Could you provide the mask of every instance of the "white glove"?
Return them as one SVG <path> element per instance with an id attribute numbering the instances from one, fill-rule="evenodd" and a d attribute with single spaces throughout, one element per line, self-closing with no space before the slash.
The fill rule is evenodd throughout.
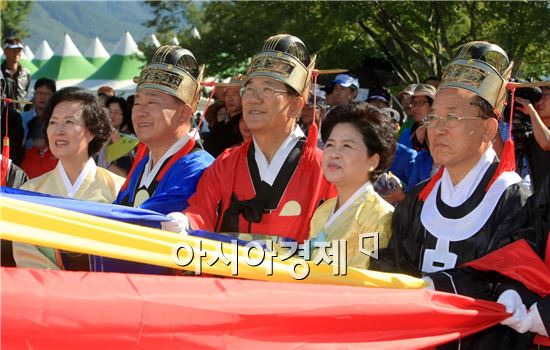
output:
<path id="1" fill-rule="evenodd" d="M 425 276 L 421 278 L 421 279 L 428 283 L 428 286 L 426 286 L 426 289 L 431 291 L 435 291 L 435 288 L 433 280 L 430 277 L 426 276 Z"/>
<path id="2" fill-rule="evenodd" d="M 508 313 L 514 314 L 500 323 L 503 325 L 507 325 L 519 333 L 523 333 L 527 332 L 531 328 L 533 321 L 532 317 L 528 317 L 527 310 L 526 306 L 524 305 L 520 296 L 515 290 L 509 289 L 502 293 L 498 298 L 497 302 L 505 306 Z"/>
<path id="3" fill-rule="evenodd" d="M 186 234 L 190 231 L 190 227 L 188 218 L 181 212 L 173 212 L 167 215 L 167 216 L 172 219 L 171 221 L 161 222 L 161 226 L 162 230 L 178 233 Z"/>
<path id="4" fill-rule="evenodd" d="M 537 307 L 537 303 L 535 303 L 530 307 L 528 315 L 532 320 L 532 324 L 530 329 L 528 330 L 531 332 L 536 333 L 540 335 L 548 337 L 549 336 L 547 331 L 544 325 L 538 309 Z"/>

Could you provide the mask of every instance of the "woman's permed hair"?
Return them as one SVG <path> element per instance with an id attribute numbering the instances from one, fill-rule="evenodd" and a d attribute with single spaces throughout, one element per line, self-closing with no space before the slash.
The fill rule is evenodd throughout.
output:
<path id="1" fill-rule="evenodd" d="M 366 102 L 352 102 L 345 105 L 339 106 L 330 111 L 326 119 L 322 125 L 321 132 L 322 139 L 325 144 L 333 129 L 337 124 L 344 123 L 350 123 L 363 137 L 363 141 L 367 148 L 369 157 L 377 153 L 380 158 L 379 164 L 370 175 L 370 180 L 374 183 L 390 166 L 392 162 L 396 148 L 397 138 L 396 132 L 392 125 L 389 117 L 377 108 Z"/>
<path id="2" fill-rule="evenodd" d="M 49 102 L 44 115 L 44 138 L 48 143 L 47 128 L 49 121 L 56 106 L 62 102 L 69 101 L 73 101 L 80 102 L 82 106 L 82 117 L 86 127 L 94 137 L 88 144 L 88 155 L 91 157 L 98 153 L 103 145 L 109 138 L 113 130 L 110 118 L 105 108 L 101 106 L 95 94 L 81 88 L 75 87 L 67 87 L 59 90 L 53 95 Z"/>

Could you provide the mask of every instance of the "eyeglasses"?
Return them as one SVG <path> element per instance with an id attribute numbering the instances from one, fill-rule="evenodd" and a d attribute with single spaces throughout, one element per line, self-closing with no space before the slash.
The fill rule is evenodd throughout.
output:
<path id="1" fill-rule="evenodd" d="M 434 129 L 438 127 L 451 128 L 455 128 L 459 126 L 461 120 L 483 119 L 479 117 L 462 117 L 452 113 L 448 113 L 446 118 L 443 118 L 437 115 L 433 114 L 429 114 L 425 119 L 424 125 L 429 129 Z"/>
<path id="2" fill-rule="evenodd" d="M 424 106 L 429 103 L 428 101 L 424 100 L 422 101 L 415 101 L 411 102 L 410 106 L 413 107 L 419 107 Z"/>
<path id="3" fill-rule="evenodd" d="M 246 87 L 241 87 L 240 92 L 241 97 L 249 98 L 255 95 L 261 98 L 272 98 L 277 92 L 277 94 L 284 93 L 288 93 L 288 91 L 284 90 L 275 89 L 275 88 L 267 86 L 262 87 L 258 89 L 248 86 L 244 86 Z"/>

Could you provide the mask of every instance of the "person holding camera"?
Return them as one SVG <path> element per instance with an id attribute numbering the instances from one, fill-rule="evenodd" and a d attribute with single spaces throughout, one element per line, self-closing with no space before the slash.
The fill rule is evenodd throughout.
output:
<path id="1" fill-rule="evenodd" d="M 544 180 L 548 175 L 548 169 L 550 165 L 550 87 L 547 86 L 542 89 L 542 98 L 534 105 L 528 100 L 520 98 L 516 98 L 516 103 L 519 103 L 518 109 L 522 112 L 529 115 L 530 120 L 532 127 L 532 133 L 528 139 L 527 148 L 527 156 L 533 192 L 535 192 L 539 190 Z"/>
<path id="2" fill-rule="evenodd" d="M 516 155 L 518 152 L 518 146 L 522 151 L 520 153 L 525 153 L 529 169 L 528 168 L 533 192 L 540 190 L 541 186 L 548 174 L 547 170 L 550 166 L 550 86 L 543 86 L 540 99 L 536 102 L 531 99 L 516 96 L 514 104 L 514 118 L 519 114 L 523 114 L 525 117 L 524 125 L 528 121 L 530 125 L 529 130 L 524 137 L 517 137 L 516 132 L 514 135 L 516 146 Z M 501 138 L 497 137 L 494 145 L 498 155 L 502 151 L 503 143 Z"/>

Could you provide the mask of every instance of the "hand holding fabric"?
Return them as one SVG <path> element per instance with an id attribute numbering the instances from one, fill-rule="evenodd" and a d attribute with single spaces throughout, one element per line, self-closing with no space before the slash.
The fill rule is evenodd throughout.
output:
<path id="1" fill-rule="evenodd" d="M 178 233 L 187 234 L 190 229 L 189 221 L 187 217 L 181 212 L 173 212 L 167 215 L 167 216 L 172 219 L 171 221 L 161 222 L 161 226 L 162 230 Z"/>
<path id="2" fill-rule="evenodd" d="M 533 323 L 533 318 L 528 316 L 527 309 L 522 300 L 520 296 L 516 291 L 512 289 L 508 289 L 501 294 L 496 302 L 505 306 L 508 313 L 512 313 L 512 316 L 508 318 L 501 322 L 502 325 L 506 325 L 510 327 L 519 333 L 524 333 L 528 331 L 531 327 Z"/>

